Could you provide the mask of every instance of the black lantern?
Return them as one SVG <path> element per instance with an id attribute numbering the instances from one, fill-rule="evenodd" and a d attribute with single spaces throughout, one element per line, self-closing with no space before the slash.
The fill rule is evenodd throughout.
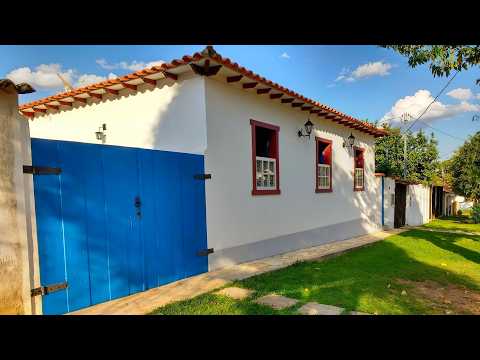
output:
<path id="1" fill-rule="evenodd" d="M 304 136 L 306 137 L 310 137 L 310 135 L 313 129 L 314 124 L 308 119 L 306 123 L 304 124 L 305 130 L 305 135 L 302 130 L 303 129 L 298 130 L 298 136 L 300 137 Z"/>
<path id="2" fill-rule="evenodd" d="M 352 149 L 355 143 L 355 138 L 353 134 L 351 133 L 347 140 L 344 140 L 343 147 L 347 147 L 351 149 Z"/>

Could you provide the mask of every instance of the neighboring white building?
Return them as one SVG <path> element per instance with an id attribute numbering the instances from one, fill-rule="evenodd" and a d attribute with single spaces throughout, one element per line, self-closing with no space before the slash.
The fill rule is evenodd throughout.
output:
<path id="1" fill-rule="evenodd" d="M 427 223 L 430 219 L 431 197 L 431 187 L 420 184 L 410 183 L 381 174 L 377 174 L 378 199 L 379 205 L 383 210 L 379 213 L 383 215 L 383 226 L 388 229 L 399 227 L 404 225 L 411 226 L 417 226 Z M 394 222 L 397 217 L 397 224 Z M 402 191 L 404 188 L 405 192 Z"/>
<path id="2" fill-rule="evenodd" d="M 385 135 L 384 131 L 298 94 L 253 73 L 222 57 L 209 47 L 204 52 L 123 77 L 54 96 L 21 106 L 22 113 L 31 118 L 30 127 L 32 137 L 100 144 L 94 133 L 106 123 L 106 144 L 200 154 L 205 156 L 205 172 L 213 176 L 206 181 L 207 246 L 215 251 L 209 257 L 209 270 L 236 263 L 369 233 L 381 228 L 378 182 L 375 177 L 374 146 L 376 137 Z M 305 132 L 304 125 L 309 118 L 314 127 L 310 137 L 298 136 L 299 130 Z M 423 205 L 412 202 L 412 211 L 423 213 Z M 355 147 L 348 147 L 349 135 L 354 137 Z"/>

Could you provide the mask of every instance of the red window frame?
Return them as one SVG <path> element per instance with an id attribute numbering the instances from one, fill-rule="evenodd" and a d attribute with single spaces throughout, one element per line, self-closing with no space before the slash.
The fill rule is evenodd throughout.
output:
<path id="1" fill-rule="evenodd" d="M 353 190 L 356 191 L 364 191 L 365 189 L 365 157 L 364 159 L 365 149 L 363 148 L 354 146 L 353 148 L 354 152 L 353 161 Z M 362 160 L 362 165 L 361 167 L 363 171 L 363 187 L 359 188 L 355 186 L 355 170 L 357 167 L 357 159 L 356 154 L 357 150 L 361 152 Z"/>
<path id="2" fill-rule="evenodd" d="M 276 195 L 281 193 L 280 188 L 279 167 L 279 135 L 280 127 L 272 124 L 270 124 L 252 119 L 250 119 L 252 138 L 252 184 L 253 186 L 252 191 L 252 195 Z M 269 189 L 267 190 L 257 189 L 256 180 L 256 156 L 257 158 L 256 149 L 256 129 L 259 127 L 274 130 L 275 134 L 274 139 L 275 139 L 273 148 L 275 154 L 274 158 L 276 159 L 276 189 L 273 190 Z"/>
<path id="3" fill-rule="evenodd" d="M 316 193 L 320 193 L 333 192 L 332 188 L 333 156 L 333 149 L 332 140 L 325 139 L 320 137 L 316 137 L 316 142 L 315 163 L 315 173 L 314 171 L 315 177 L 315 191 Z M 330 185 L 329 189 L 319 189 L 318 178 L 318 167 L 319 163 L 318 159 L 319 145 L 320 143 L 324 143 L 331 147 L 330 148 Z"/>

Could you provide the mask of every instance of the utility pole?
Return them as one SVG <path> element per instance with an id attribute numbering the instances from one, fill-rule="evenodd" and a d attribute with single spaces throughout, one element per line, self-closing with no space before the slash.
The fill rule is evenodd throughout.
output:
<path id="1" fill-rule="evenodd" d="M 404 165 L 403 178 L 406 179 L 407 175 L 407 135 L 406 130 L 403 135 L 404 141 Z M 403 113 L 401 116 L 401 119 L 405 126 L 412 117 L 410 113 Z"/>

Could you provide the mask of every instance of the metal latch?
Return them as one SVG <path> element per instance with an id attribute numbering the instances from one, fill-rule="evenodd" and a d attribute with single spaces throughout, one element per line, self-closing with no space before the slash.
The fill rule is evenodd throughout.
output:
<path id="1" fill-rule="evenodd" d="M 195 176 L 194 174 L 194 179 L 198 180 L 202 180 L 211 179 L 211 174 L 196 174 Z"/>
<path id="2" fill-rule="evenodd" d="M 63 282 L 65 283 L 60 283 L 51 285 L 38 287 L 31 290 L 31 297 L 37 296 L 39 295 L 43 296 L 53 292 L 61 290 L 67 288 L 68 286 L 67 282 Z"/>
<path id="3" fill-rule="evenodd" d="M 214 253 L 214 249 L 213 248 L 209 248 L 209 249 L 202 250 L 198 252 L 197 253 L 198 256 L 208 256 L 210 254 Z"/>
<path id="4" fill-rule="evenodd" d="M 37 175 L 57 175 L 61 173 L 62 172 L 61 168 L 55 167 L 35 166 L 24 165 L 23 168 L 23 173 Z"/>

